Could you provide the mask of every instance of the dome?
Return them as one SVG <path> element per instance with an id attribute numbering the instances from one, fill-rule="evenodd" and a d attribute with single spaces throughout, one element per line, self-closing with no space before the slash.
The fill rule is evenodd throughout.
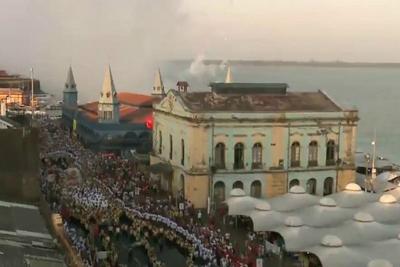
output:
<path id="1" fill-rule="evenodd" d="M 367 267 L 393 267 L 393 264 L 388 261 L 384 259 L 373 259 L 375 260 L 371 260 L 368 264 Z"/>
<path id="2" fill-rule="evenodd" d="M 299 227 L 303 225 L 302 219 L 299 217 L 294 216 L 290 216 L 285 219 L 285 225 L 289 227 Z"/>
<path id="3" fill-rule="evenodd" d="M 258 203 L 255 207 L 256 210 L 261 211 L 270 211 L 271 209 L 271 207 L 269 203 L 267 202 L 261 202 L 263 203 Z"/>
<path id="4" fill-rule="evenodd" d="M 305 189 L 303 187 L 299 186 L 295 185 L 297 186 L 292 186 L 289 191 L 290 193 L 295 194 L 302 194 L 306 193 Z"/>
<path id="5" fill-rule="evenodd" d="M 334 235 L 326 235 L 322 238 L 321 243 L 322 245 L 328 247 L 339 247 L 343 246 L 343 244 L 342 240 L 338 237 Z"/>
<path id="6" fill-rule="evenodd" d="M 358 184 L 354 183 L 350 183 L 346 185 L 345 190 L 346 191 L 362 191 L 360 186 Z"/>
<path id="7" fill-rule="evenodd" d="M 321 198 L 319 202 L 320 206 L 329 207 L 336 207 L 337 205 L 335 200 L 331 198 L 327 197 L 323 197 L 325 198 Z"/>
<path id="8" fill-rule="evenodd" d="M 379 202 L 385 204 L 392 204 L 397 202 L 396 198 L 393 195 L 389 194 L 384 194 L 379 198 Z"/>
<path id="9" fill-rule="evenodd" d="M 353 217 L 354 220 L 360 222 L 373 222 L 374 220 L 373 216 L 371 214 L 364 212 L 357 212 Z"/>
<path id="10" fill-rule="evenodd" d="M 241 197 L 246 195 L 243 189 L 238 188 L 234 188 L 236 189 L 231 190 L 230 195 L 232 197 Z"/>

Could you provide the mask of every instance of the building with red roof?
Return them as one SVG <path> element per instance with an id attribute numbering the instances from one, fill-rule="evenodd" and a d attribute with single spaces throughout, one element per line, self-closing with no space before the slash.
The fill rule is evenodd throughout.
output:
<path id="1" fill-rule="evenodd" d="M 165 94 L 159 70 L 156 77 L 152 95 L 148 95 L 126 92 L 117 93 L 111 71 L 109 66 L 106 71 L 100 96 L 99 101 L 91 102 L 81 105 L 77 105 L 78 93 L 72 70 L 70 67 L 63 92 L 63 122 L 78 138 L 82 143 L 88 147 L 98 151 L 102 151 L 125 152 L 134 150 L 140 153 L 145 153 L 150 151 L 152 146 L 153 106 L 153 102 L 158 102 Z"/>

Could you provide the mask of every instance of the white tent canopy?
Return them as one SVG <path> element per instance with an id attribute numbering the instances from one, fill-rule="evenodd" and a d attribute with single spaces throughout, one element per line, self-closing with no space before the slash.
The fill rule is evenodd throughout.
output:
<path id="1" fill-rule="evenodd" d="M 229 207 L 229 214 L 249 216 L 252 220 L 255 231 L 269 231 L 279 233 L 284 240 L 286 250 L 290 252 L 310 252 L 315 254 L 320 260 L 324 267 L 340 267 L 344 266 L 361 267 L 375 267 L 374 264 L 383 263 L 395 266 L 400 266 L 400 258 L 397 253 L 400 249 L 400 241 L 398 237 L 400 232 L 400 186 L 384 193 L 370 193 L 362 191 L 357 184 L 352 183 L 347 185 L 344 191 L 324 197 L 320 197 L 307 194 L 301 186 L 293 186 L 288 194 L 266 200 L 256 199 L 245 195 L 242 189 L 231 192 L 231 196 L 226 202 Z"/>

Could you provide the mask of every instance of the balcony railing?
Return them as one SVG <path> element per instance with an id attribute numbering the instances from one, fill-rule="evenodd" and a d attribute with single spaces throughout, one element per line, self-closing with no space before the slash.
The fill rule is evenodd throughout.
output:
<path id="1" fill-rule="evenodd" d="M 234 169 L 244 169 L 244 163 L 242 162 L 235 162 L 233 166 Z"/>
<path id="2" fill-rule="evenodd" d="M 252 169 L 262 169 L 263 168 L 263 164 L 260 162 L 253 162 L 252 165 Z"/>
<path id="3" fill-rule="evenodd" d="M 300 167 L 300 161 L 291 161 L 290 166 L 293 167 Z"/>
<path id="4" fill-rule="evenodd" d="M 225 169 L 225 163 L 223 162 L 219 163 L 215 163 L 214 167 L 216 168 L 214 169 Z"/>
<path id="5" fill-rule="evenodd" d="M 310 160 L 308 163 L 309 168 L 310 167 L 314 167 L 318 166 L 318 161 L 314 160 Z"/>
<path id="6" fill-rule="evenodd" d="M 336 165 L 336 161 L 333 159 L 327 159 L 326 162 L 326 166 L 332 166 Z"/>

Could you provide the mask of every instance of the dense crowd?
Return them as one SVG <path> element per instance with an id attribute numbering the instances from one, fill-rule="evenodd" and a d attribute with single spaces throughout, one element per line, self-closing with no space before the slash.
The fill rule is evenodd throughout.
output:
<path id="1" fill-rule="evenodd" d="M 218 229 L 213 218 L 206 219 L 201 210 L 195 210 L 192 204 L 181 196 L 175 199 L 170 196 L 160 197 L 158 185 L 137 169 L 135 162 L 110 154 L 95 153 L 83 147 L 76 139 L 71 137 L 71 133 L 53 121 L 44 118 L 40 120 L 41 128 L 42 190 L 51 206 L 60 213 L 66 222 L 65 231 L 72 243 L 88 266 L 117 266 L 118 258 L 118 251 L 113 242 L 120 234 L 126 234 L 146 248 L 148 256 L 153 266 L 165 266 L 158 258 L 151 241 L 163 238 L 175 244 L 182 249 L 188 260 L 186 266 L 255 266 L 256 249 L 250 247 L 250 252 L 243 256 L 239 255 L 238 250 L 231 240 L 230 235 Z M 68 223 L 71 218 L 78 220 L 88 235 L 84 237 L 78 237 L 75 228 L 68 227 Z M 105 259 L 99 260 L 95 254 L 99 251 L 110 251 Z"/>

